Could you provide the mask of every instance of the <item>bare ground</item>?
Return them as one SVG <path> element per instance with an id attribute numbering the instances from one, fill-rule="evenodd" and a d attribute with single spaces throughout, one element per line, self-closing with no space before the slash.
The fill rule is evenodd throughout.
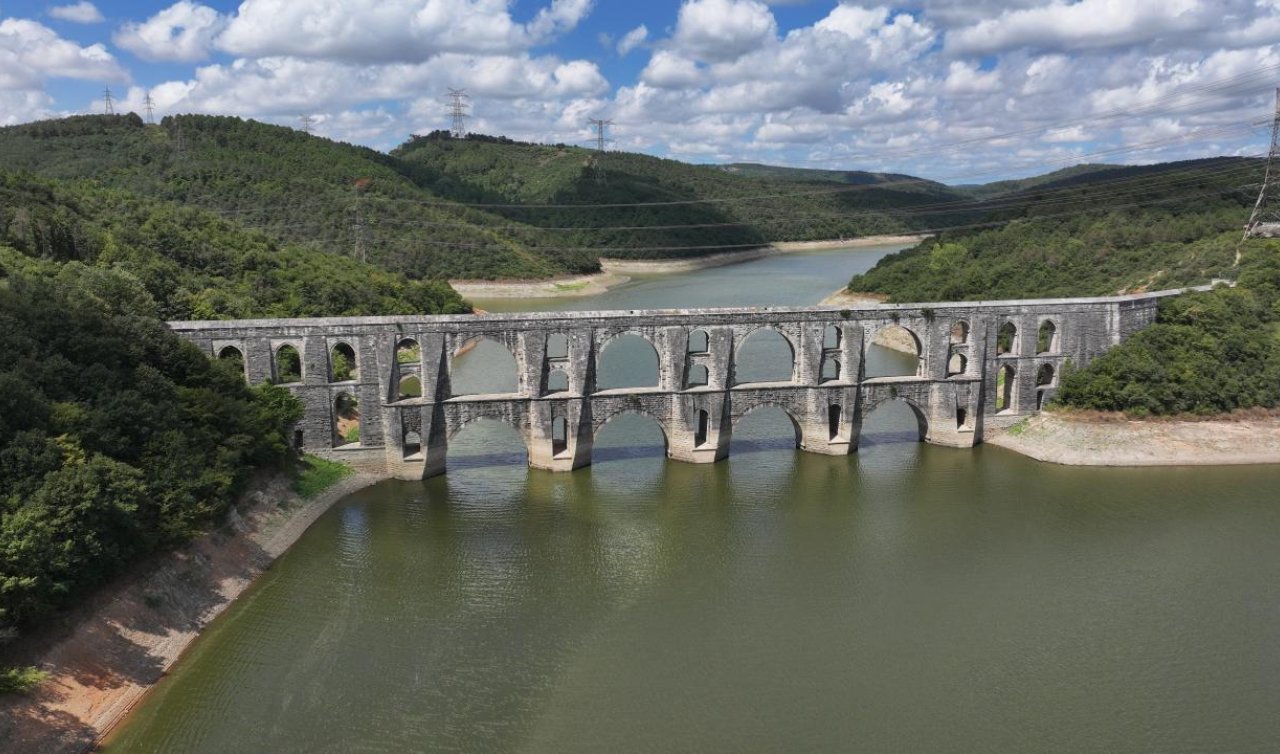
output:
<path id="1" fill-rule="evenodd" d="M 1280 416 L 1227 417 L 1207 420 L 1129 420 L 1110 416 L 1106 417 L 1054 412 L 1039 415 L 1004 430 L 987 429 L 985 441 L 1043 461 L 1067 465 L 1122 466 L 1227 465 L 1280 463 Z"/>
<path id="2" fill-rule="evenodd" d="M 369 475 L 348 477 L 308 502 L 297 497 L 282 476 L 263 481 L 245 499 L 241 513 L 233 512 L 224 526 L 167 555 L 140 564 L 65 617 L 43 635 L 26 637 L 6 650 L 4 661 L 19 665 L 36 665 L 51 675 L 32 695 L 0 697 L 0 741 L 5 752 L 52 754 L 89 751 L 169 669 L 200 631 L 241 593 L 335 501 L 379 479 Z"/>

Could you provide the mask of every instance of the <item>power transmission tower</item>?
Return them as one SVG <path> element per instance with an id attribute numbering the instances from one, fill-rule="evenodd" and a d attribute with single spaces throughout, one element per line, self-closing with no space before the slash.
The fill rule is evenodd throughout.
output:
<path id="1" fill-rule="evenodd" d="M 464 89 L 453 89 L 448 90 L 451 103 L 451 137 L 459 139 L 466 138 L 465 120 L 467 116 L 467 101 L 469 97 Z"/>
<path id="2" fill-rule="evenodd" d="M 114 113 L 113 99 L 111 91 L 109 87 L 105 87 L 103 95 L 105 108 L 105 114 L 109 115 L 113 115 Z"/>
<path id="3" fill-rule="evenodd" d="M 315 121 L 315 120 L 311 115 L 307 114 L 305 115 L 301 115 L 298 119 L 302 125 L 302 130 L 308 135 L 312 134 L 312 127 Z"/>
<path id="4" fill-rule="evenodd" d="M 595 177 L 598 184 L 604 184 L 606 180 L 603 163 L 603 158 L 608 140 L 607 137 L 607 129 L 613 123 L 612 120 L 598 119 L 588 119 L 596 131 L 596 154 L 593 161 Z"/>
<path id="5" fill-rule="evenodd" d="M 1244 239 L 1280 237 L 1280 197 L 1277 197 L 1277 188 L 1274 184 L 1280 171 L 1280 88 L 1277 88 L 1270 147 L 1265 170 L 1263 184 L 1253 210 L 1245 228 Z"/>
<path id="6" fill-rule="evenodd" d="M 154 124 L 154 102 L 149 92 L 147 92 L 144 98 L 144 104 L 147 115 L 147 124 Z"/>

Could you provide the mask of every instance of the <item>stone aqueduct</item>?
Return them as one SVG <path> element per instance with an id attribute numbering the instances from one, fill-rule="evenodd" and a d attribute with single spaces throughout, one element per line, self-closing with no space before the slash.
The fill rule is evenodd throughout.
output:
<path id="1" fill-rule="evenodd" d="M 914 409 L 924 441 L 963 448 L 981 441 L 984 426 L 1032 414 L 1052 395 L 1064 363 L 1083 365 L 1154 320 L 1158 299 L 1174 292 L 1105 298 L 885 305 L 854 309 L 814 308 L 702 309 L 172 322 L 170 327 L 213 357 L 239 355 L 249 382 L 284 381 L 306 408 L 293 438 L 299 449 L 405 479 L 443 474 L 450 439 L 474 419 L 493 418 L 515 425 L 526 444 L 531 467 L 564 472 L 590 464 L 594 438 L 606 422 L 623 412 L 652 416 L 664 431 L 669 458 L 694 463 L 714 462 L 728 455 L 733 425 L 755 408 L 774 405 L 785 410 L 795 426 L 797 446 L 809 452 L 838 455 L 856 451 L 863 418 L 886 400 L 903 400 Z M 516 358 L 518 390 L 507 394 L 453 395 L 450 378 L 457 353 L 479 337 L 503 343 Z M 596 383 L 601 354 L 611 340 L 628 332 L 646 338 L 659 355 L 659 380 L 654 387 L 599 390 Z M 792 347 L 791 380 L 741 384 L 736 377 L 740 344 L 761 327 L 778 331 Z M 906 328 L 918 344 L 918 374 L 867 379 L 863 357 L 879 332 L 889 327 Z M 344 393 L 359 400 L 361 430 L 358 442 L 344 442 L 338 432 L 338 400 Z M 282 355 L 291 348 L 300 357 L 300 374 L 283 375 Z M 335 373 L 338 352 L 357 369 Z"/>

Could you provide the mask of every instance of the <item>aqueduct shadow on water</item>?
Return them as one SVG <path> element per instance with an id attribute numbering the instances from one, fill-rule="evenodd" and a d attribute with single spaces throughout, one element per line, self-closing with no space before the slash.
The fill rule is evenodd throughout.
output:
<path id="1" fill-rule="evenodd" d="M 873 306 L 854 310 L 812 307 L 292 319 L 169 323 L 171 328 L 213 357 L 237 360 L 249 382 L 271 381 L 286 386 L 303 402 L 306 412 L 294 431 L 294 442 L 301 450 L 350 463 L 369 472 L 419 479 L 445 472 L 449 441 L 468 423 L 483 417 L 507 422 L 520 432 L 532 467 L 564 472 L 590 464 L 594 438 L 607 421 L 624 412 L 651 416 L 664 431 L 669 458 L 699 464 L 726 458 L 734 425 L 756 407 L 777 406 L 792 419 L 800 449 L 834 456 L 856 451 L 863 418 L 886 401 L 903 401 L 914 409 L 922 441 L 963 448 L 981 441 L 984 427 L 1010 423 L 1038 411 L 1053 395 L 1065 364 L 1081 367 L 1154 320 L 1159 299 L 1177 291 L 1119 297 Z M 482 339 L 508 349 L 515 363 L 515 377 L 498 392 L 459 393 L 451 380 L 458 355 Z M 612 387 L 601 379 L 602 358 L 612 342 L 625 338 L 643 338 L 657 357 L 657 379 L 653 384 Z M 907 332 L 898 341 L 917 351 L 915 373 L 868 378 L 864 358 L 873 341 L 890 330 Z M 744 366 L 744 355 L 757 337 L 781 338 L 787 345 L 762 381 Z"/>

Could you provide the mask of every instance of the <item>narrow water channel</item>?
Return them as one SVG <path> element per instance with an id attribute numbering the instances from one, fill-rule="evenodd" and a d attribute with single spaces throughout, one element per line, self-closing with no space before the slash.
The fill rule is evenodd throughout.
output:
<path id="1" fill-rule="evenodd" d="M 779 410 L 754 411 L 735 432 L 729 461 L 704 467 L 666 461 L 657 424 L 627 415 L 608 423 L 595 445 L 595 465 L 568 475 L 529 471 L 515 430 L 490 421 L 470 425 L 451 446 L 447 477 L 376 485 L 337 504 L 207 633 L 111 741 L 111 752 L 818 752 L 1266 752 L 1280 734 L 1280 468 L 1086 469 L 1044 465 L 994 447 L 960 451 L 918 444 L 910 409 L 889 404 L 871 416 L 858 454 L 838 459 L 796 452 L 788 419 Z M 812 304 L 886 252 L 882 249 L 785 255 L 727 268 L 643 279 L 593 299 L 481 302 L 489 310 Z M 480 386 L 502 377 L 506 354 L 479 349 L 466 356 L 470 379 Z M 645 368 L 641 349 L 617 354 L 621 374 Z M 902 355 L 876 349 L 867 357 L 885 368 L 906 367 Z"/>

